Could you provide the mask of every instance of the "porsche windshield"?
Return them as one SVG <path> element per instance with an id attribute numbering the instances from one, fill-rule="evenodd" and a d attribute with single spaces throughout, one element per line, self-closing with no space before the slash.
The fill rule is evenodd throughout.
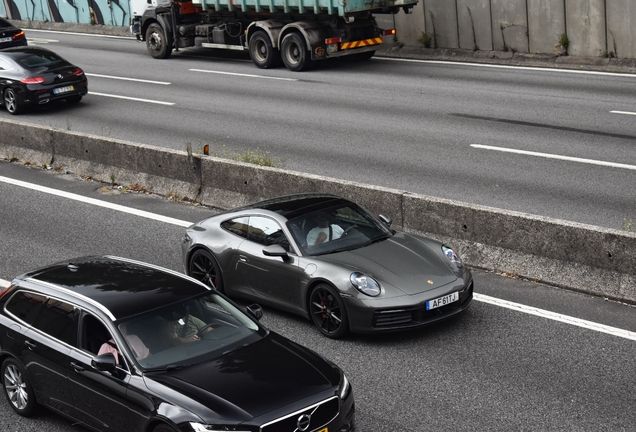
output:
<path id="1" fill-rule="evenodd" d="M 228 351 L 254 342 L 262 337 L 261 328 L 251 319 L 224 298 L 213 292 L 208 294 L 170 305 L 118 323 L 118 328 L 138 363 L 145 369 L 157 369 L 190 364 L 216 357 Z"/>
<path id="2" fill-rule="evenodd" d="M 392 235 L 392 231 L 384 224 L 353 203 L 346 202 L 339 205 L 326 208 L 299 216 L 288 221 L 287 225 L 297 244 L 306 255 L 321 255 L 360 248 L 374 242 L 386 239 Z"/>

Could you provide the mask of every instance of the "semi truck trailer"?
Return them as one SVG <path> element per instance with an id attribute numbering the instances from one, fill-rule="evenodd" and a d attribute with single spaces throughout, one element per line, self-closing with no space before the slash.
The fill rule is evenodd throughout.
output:
<path id="1" fill-rule="evenodd" d="M 386 37 L 395 35 L 395 29 L 378 29 L 374 15 L 380 13 L 393 14 L 400 12 L 410 13 L 417 0 L 182 0 L 131 0 L 132 16 L 131 32 L 140 40 L 145 42 L 151 56 L 158 59 L 166 59 L 175 51 L 190 47 L 248 51 L 255 66 L 264 69 L 278 67 L 282 63 L 291 71 L 309 70 L 317 61 L 346 56 L 353 61 L 370 59 Z"/>

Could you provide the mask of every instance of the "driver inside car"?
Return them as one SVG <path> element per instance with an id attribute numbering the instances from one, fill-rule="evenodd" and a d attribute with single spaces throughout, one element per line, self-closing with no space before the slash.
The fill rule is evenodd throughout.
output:
<path id="1" fill-rule="evenodd" d="M 344 231 L 339 225 L 329 223 L 329 216 L 325 213 L 319 213 L 316 217 L 317 226 L 311 229 L 307 235 L 306 242 L 308 247 L 316 246 L 341 237 Z"/>
<path id="2" fill-rule="evenodd" d="M 206 326 L 205 322 L 187 312 L 186 306 L 181 306 L 161 315 L 164 320 L 160 323 L 159 331 L 164 341 L 171 346 L 175 346 L 200 340 L 198 333 L 205 328 L 205 333 L 214 329 L 210 326 Z"/>

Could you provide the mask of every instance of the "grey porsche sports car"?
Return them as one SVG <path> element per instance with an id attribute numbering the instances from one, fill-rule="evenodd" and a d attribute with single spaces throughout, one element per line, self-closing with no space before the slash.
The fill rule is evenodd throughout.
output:
<path id="1" fill-rule="evenodd" d="M 473 276 L 452 249 L 434 240 L 393 230 L 390 218 L 384 215 L 375 217 L 353 202 L 337 196 L 321 194 L 302 194 L 271 199 L 212 216 L 187 228 L 182 244 L 183 263 L 187 274 L 232 297 L 248 299 L 309 318 L 324 335 L 333 338 L 343 337 L 348 332 L 369 333 L 399 330 L 418 327 L 461 313 L 470 306 L 473 296 Z"/>

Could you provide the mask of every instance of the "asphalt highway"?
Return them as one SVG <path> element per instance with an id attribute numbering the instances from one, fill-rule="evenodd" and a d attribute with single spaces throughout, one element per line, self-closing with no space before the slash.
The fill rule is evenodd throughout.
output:
<path id="1" fill-rule="evenodd" d="M 495 430 L 499 431 L 630 431 L 636 423 L 634 384 L 636 380 L 636 314 L 631 306 L 486 272 L 474 271 L 477 296 L 465 315 L 418 331 L 375 336 L 353 336 L 336 342 L 321 336 L 309 321 L 266 308 L 263 324 L 327 357 L 345 369 L 355 391 L 359 432 Z M 185 224 L 204 218 L 217 210 L 175 202 L 158 196 L 127 193 L 70 175 L 0 161 L 0 285 L 25 271 L 60 260 L 88 254 L 111 254 L 137 259 L 181 271 L 179 244 Z M 32 419 L 23 419 L 13 413 L 5 401 L 0 400 L 0 430 L 68 432 L 86 430 L 47 410 Z M 59 191 L 75 194 L 61 197 Z"/>
<path id="2" fill-rule="evenodd" d="M 209 143 L 213 154 L 230 155 L 250 150 L 273 157 L 279 166 L 293 170 L 388 187 L 455 200 L 618 229 L 629 229 L 636 216 L 634 184 L 636 132 L 634 128 L 636 75 L 427 61 L 410 61 L 376 58 L 362 63 L 329 62 L 305 73 L 292 73 L 285 69 L 259 70 L 244 55 L 204 50 L 183 50 L 164 61 L 152 60 L 142 43 L 122 38 L 28 30 L 26 34 L 33 45 L 49 47 L 83 68 L 89 76 L 89 95 L 77 106 L 44 107 L 19 117 L 23 121 L 182 150 L 191 142 L 196 151 Z M 3 119 L 11 116 L 0 110 Z"/>

